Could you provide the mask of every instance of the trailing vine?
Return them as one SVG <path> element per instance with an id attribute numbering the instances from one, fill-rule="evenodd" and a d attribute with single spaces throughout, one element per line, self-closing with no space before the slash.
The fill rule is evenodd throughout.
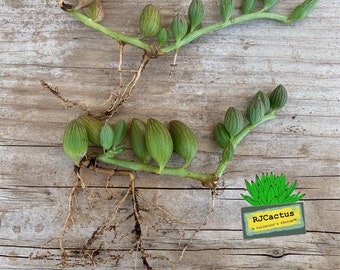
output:
<path id="1" fill-rule="evenodd" d="M 216 170 L 212 173 L 205 173 L 188 170 L 187 167 L 196 155 L 198 144 L 196 137 L 189 127 L 179 120 L 170 121 L 168 128 L 157 120 L 152 118 L 148 119 L 146 124 L 143 120 L 136 118 L 132 119 L 130 131 L 130 136 L 132 148 L 139 161 L 121 159 L 118 155 L 125 150 L 124 145 L 127 127 L 125 122 L 121 120 L 112 128 L 108 123 L 104 124 L 90 116 L 82 116 L 70 122 L 65 131 L 64 138 L 64 151 L 76 165 L 80 166 L 83 159 L 94 159 L 98 161 L 134 171 L 138 171 L 189 178 L 199 181 L 205 186 L 214 189 L 218 180 L 225 171 L 234 154 L 234 150 L 246 135 L 259 125 L 276 117 L 275 113 L 285 105 L 288 97 L 287 92 L 283 86 L 279 84 L 268 97 L 264 92 L 260 91 L 255 95 L 247 110 L 246 119 L 238 109 L 231 107 L 225 112 L 224 122 L 217 125 L 215 129 L 215 140 L 222 149 L 222 155 Z M 174 151 L 183 158 L 183 165 L 179 167 L 166 167 Z M 88 153 L 89 142 L 98 146 L 102 146 L 103 154 L 94 154 Z M 150 165 L 152 158 L 157 165 Z"/>
<path id="2" fill-rule="evenodd" d="M 96 30 L 111 38 L 117 42 L 119 47 L 120 59 L 118 67 L 121 77 L 121 67 L 123 59 L 124 46 L 129 45 L 144 52 L 139 66 L 129 82 L 123 87 L 123 91 L 117 96 L 113 91 L 108 100 L 111 106 L 102 113 L 96 116 L 96 118 L 110 118 L 118 109 L 123 104 L 130 98 L 133 91 L 140 78 L 140 75 L 150 59 L 156 58 L 169 53 L 174 52 L 174 60 L 172 65 L 173 69 L 170 73 L 171 76 L 176 65 L 177 54 L 182 47 L 194 41 L 200 37 L 219 30 L 249 21 L 264 19 L 273 20 L 285 24 L 290 24 L 304 19 L 314 8 L 319 0 L 306 0 L 295 7 L 289 15 L 276 14 L 270 11 L 281 1 L 277 0 L 243 0 L 241 7 L 241 15 L 237 12 L 235 0 L 220 0 L 219 5 L 220 17 L 220 21 L 205 26 L 203 22 L 205 10 L 202 0 L 192 0 L 187 11 L 187 16 L 180 14 L 176 14 L 169 26 L 162 25 L 161 12 L 155 5 L 149 4 L 145 6 L 141 12 L 139 20 L 139 27 L 140 33 L 136 36 L 128 35 L 123 32 L 106 27 L 100 23 L 105 18 L 105 9 L 100 0 L 78 0 L 78 5 L 72 5 L 59 0 L 59 6 L 66 12 L 87 26 Z M 120 85 L 122 88 L 122 80 L 120 77 Z"/>

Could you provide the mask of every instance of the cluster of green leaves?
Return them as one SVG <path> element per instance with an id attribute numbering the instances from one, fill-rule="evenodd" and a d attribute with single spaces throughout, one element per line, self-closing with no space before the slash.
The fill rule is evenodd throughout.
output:
<path id="1" fill-rule="evenodd" d="M 131 145 L 135 154 L 143 164 L 149 164 L 152 159 L 159 165 L 159 173 L 162 172 L 174 152 L 183 158 L 184 162 L 181 168 L 187 167 L 195 156 L 197 151 L 198 145 L 196 136 L 188 126 L 179 120 L 174 120 L 170 122 L 168 128 L 156 119 L 150 118 L 146 123 L 139 118 L 133 118 L 131 122 L 130 135 Z M 109 158 L 113 158 L 118 154 L 124 151 L 124 144 L 127 130 L 125 121 L 121 120 L 113 127 L 107 123 L 103 124 L 98 120 L 90 116 L 81 116 L 76 119 L 72 120 L 65 130 L 64 139 L 64 152 L 79 166 L 81 160 L 86 156 L 88 148 L 90 142 L 103 148 L 104 155 Z"/>
<path id="2" fill-rule="evenodd" d="M 256 180 L 251 182 L 245 181 L 246 187 L 248 191 L 251 196 L 240 194 L 244 199 L 253 206 L 262 206 L 276 204 L 283 204 L 294 203 L 298 201 L 304 197 L 304 194 L 297 193 L 293 195 L 294 190 L 297 182 L 295 180 L 289 187 L 289 183 L 286 182 L 286 176 L 282 174 L 280 176 L 276 176 L 272 174 L 262 174 L 261 178 L 256 175 Z"/>
<path id="3" fill-rule="evenodd" d="M 83 115 L 71 121 L 67 127 L 64 133 L 63 147 L 65 152 L 74 163 L 79 166 L 80 162 L 87 154 L 89 143 L 91 143 L 97 146 L 102 146 L 104 153 L 112 157 L 124 151 L 124 144 L 126 133 L 126 123 L 122 119 L 113 127 L 106 123 L 104 124 L 96 118 L 87 115 Z"/>
<path id="4" fill-rule="evenodd" d="M 234 24 L 256 19 L 269 19 L 278 21 L 284 23 L 292 23 L 304 19 L 314 8 L 319 0 L 306 0 L 294 8 L 292 12 L 287 16 L 269 12 L 274 6 L 278 4 L 279 0 L 264 0 L 260 1 L 254 0 L 243 0 L 241 7 L 241 15 L 234 17 L 236 2 L 235 0 L 220 0 L 219 7 L 221 17 L 221 21 L 207 26 L 203 26 L 203 21 L 205 13 L 205 9 L 202 0 L 192 0 L 188 8 L 186 16 L 179 14 L 175 15 L 169 27 L 167 27 L 162 24 L 160 11 L 155 5 L 149 4 L 144 7 L 140 15 L 139 22 L 140 36 L 133 37 L 107 28 L 98 23 L 104 18 L 104 10 L 103 6 L 99 0 L 78 0 L 78 5 L 74 6 L 62 3 L 62 8 L 87 25 L 107 35 L 121 43 L 133 45 L 144 50 L 151 56 L 155 57 L 178 49 L 203 35 L 229 26 Z M 152 40 L 149 44 L 149 38 L 155 38 L 157 46 L 152 45 Z M 85 15 L 80 12 L 80 9 L 84 11 Z"/>
<path id="5" fill-rule="evenodd" d="M 100 134 L 100 143 L 103 148 L 104 152 L 107 152 L 109 155 L 114 156 L 124 151 L 124 146 L 123 144 L 125 139 L 126 131 L 126 125 L 124 120 L 120 120 L 114 127 L 106 123 L 105 124 L 101 129 Z"/>
<path id="6" fill-rule="evenodd" d="M 247 110 L 246 117 L 244 117 L 240 111 L 233 107 L 229 107 L 225 114 L 224 121 L 223 123 L 219 123 L 215 128 L 215 139 L 217 143 L 223 150 L 222 159 L 229 160 L 233 154 L 233 150 L 248 129 L 252 128 L 258 125 L 275 113 L 275 111 L 282 108 L 286 104 L 288 97 L 287 92 L 283 86 L 279 84 L 268 97 L 263 91 L 258 91 L 250 103 Z M 249 124 L 245 124 L 247 120 Z"/>
<path id="7" fill-rule="evenodd" d="M 131 142 L 132 148 L 137 157 L 145 164 L 147 164 L 153 159 L 159 164 L 159 172 L 162 172 L 171 157 L 173 152 L 175 152 L 184 159 L 184 164 L 180 167 L 184 168 L 188 166 L 196 155 L 198 144 L 196 136 L 188 126 L 179 120 L 174 120 L 169 123 L 169 127 L 167 129 L 162 123 L 155 119 L 151 118 L 146 123 L 135 117 L 131 122 Z"/>
<path id="8" fill-rule="evenodd" d="M 215 172 L 211 174 L 200 173 L 188 171 L 186 167 L 190 164 L 196 155 L 198 147 L 198 141 L 192 130 L 184 123 L 178 120 L 173 120 L 166 126 L 156 119 L 150 118 L 146 122 L 137 118 L 133 118 L 129 129 L 131 146 L 134 153 L 139 160 L 138 162 L 122 160 L 116 157 L 125 150 L 124 145 L 127 132 L 127 125 L 122 119 L 113 127 L 107 123 L 104 124 L 91 116 L 81 116 L 71 121 L 66 128 L 64 135 L 64 151 L 75 164 L 79 166 L 82 159 L 87 156 L 88 147 L 90 142 L 98 146 L 102 146 L 103 154 L 95 156 L 100 161 L 133 170 L 145 171 L 160 174 L 168 174 L 191 178 L 202 182 L 217 180 L 224 172 L 228 163 L 234 155 L 234 150 L 241 140 L 254 128 L 261 123 L 275 118 L 275 112 L 286 104 L 287 98 L 287 92 L 283 86 L 279 84 L 268 97 L 262 90 L 256 94 L 249 105 L 245 120 L 241 112 L 233 107 L 229 108 L 225 114 L 224 122 L 216 125 L 215 132 L 215 139 L 217 143 L 223 150 L 221 159 Z M 183 164 L 175 168 L 166 167 L 175 152 L 183 159 Z M 149 165 L 153 159 L 157 166 Z"/>

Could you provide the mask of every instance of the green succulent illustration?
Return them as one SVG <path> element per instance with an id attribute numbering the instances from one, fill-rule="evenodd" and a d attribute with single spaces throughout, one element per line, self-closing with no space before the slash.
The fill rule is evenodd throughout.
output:
<path id="1" fill-rule="evenodd" d="M 246 181 L 245 182 L 247 190 L 251 196 L 241 194 L 244 200 L 245 200 L 253 206 L 262 206 L 276 204 L 282 204 L 295 203 L 301 199 L 306 195 L 301 193 L 292 194 L 296 186 L 297 182 L 295 181 L 290 185 L 286 180 L 286 176 L 282 174 L 280 176 L 276 176 L 272 174 L 262 174 L 261 178 L 257 176 L 255 180 L 250 182 Z"/>

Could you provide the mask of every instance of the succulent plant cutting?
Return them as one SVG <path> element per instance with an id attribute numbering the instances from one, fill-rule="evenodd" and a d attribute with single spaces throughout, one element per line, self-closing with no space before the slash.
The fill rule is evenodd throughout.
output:
<path id="1" fill-rule="evenodd" d="M 66 129 L 64 133 L 64 140 L 63 144 L 64 150 L 65 152 L 72 161 L 78 166 L 80 162 L 86 154 L 88 147 L 88 137 L 89 137 L 85 127 L 80 121 L 79 119 L 73 119 L 69 124 Z"/>
<path id="2" fill-rule="evenodd" d="M 124 49 L 127 44 L 143 51 L 143 58 L 136 72 L 125 86 L 125 89 L 118 94 L 112 92 L 107 103 L 110 107 L 97 117 L 111 117 L 126 100 L 130 98 L 143 70 L 151 58 L 156 58 L 174 51 L 174 58 L 170 74 L 170 78 L 176 65 L 177 57 L 180 48 L 209 33 L 237 24 L 249 21 L 261 19 L 267 19 L 277 21 L 281 23 L 288 24 L 304 19 L 314 8 L 319 0 L 306 0 L 298 5 L 287 15 L 282 15 L 271 11 L 279 2 L 279 0 L 262 0 L 264 1 L 245 0 L 241 1 L 241 11 L 237 10 L 236 0 L 220 0 L 217 4 L 221 18 L 217 22 L 207 25 L 204 24 L 205 8 L 203 0 L 192 0 L 186 12 L 178 13 L 174 15 L 170 23 L 165 24 L 162 20 L 162 12 L 157 6 L 150 3 L 145 6 L 141 11 L 139 18 L 139 32 L 134 35 L 127 35 L 124 30 L 119 31 L 106 27 L 100 23 L 105 17 L 104 7 L 99 0 L 77 0 L 78 4 L 74 5 L 66 3 L 62 0 L 58 0 L 59 6 L 65 11 L 86 25 L 110 37 L 118 43 L 120 58 L 118 66 L 118 70 L 121 77 L 121 71 Z M 253 105 L 254 109 L 262 109 L 256 106 L 256 99 Z M 120 76 L 120 88 L 124 85 Z M 60 98 L 56 93 L 52 91 L 56 96 Z"/>
<path id="3" fill-rule="evenodd" d="M 116 156 L 125 150 L 124 145 L 127 130 L 125 122 L 121 120 L 112 128 L 108 123 L 102 124 L 96 119 L 90 116 L 82 116 L 71 121 L 66 129 L 64 137 L 64 151 L 78 167 L 83 158 L 92 158 L 105 163 L 132 170 L 161 174 L 172 175 L 199 180 L 204 186 L 214 187 L 219 178 L 225 172 L 228 163 L 234 155 L 234 150 L 244 137 L 254 128 L 264 122 L 275 118 L 276 111 L 284 106 L 287 100 L 287 93 L 284 86 L 280 85 L 274 89 L 269 98 L 264 92 L 260 91 L 255 95 L 247 110 L 246 119 L 237 108 L 231 107 L 226 111 L 223 122 L 216 125 L 214 136 L 217 144 L 222 149 L 220 161 L 215 172 L 211 173 L 194 172 L 186 169 L 196 155 L 198 148 L 198 141 L 192 130 L 184 123 L 178 120 L 172 120 L 167 127 L 156 119 L 151 118 L 146 121 L 133 117 L 130 127 L 130 138 L 132 149 L 139 161 L 126 160 Z M 168 165 L 174 151 L 183 159 L 183 164 L 178 167 L 169 167 Z M 88 153 L 88 141 L 103 148 L 103 154 Z M 154 159 L 154 165 L 150 161 Z"/>
<path id="4" fill-rule="evenodd" d="M 204 26 L 202 22 L 205 14 L 204 3 L 200 0 L 192 0 L 188 8 L 187 15 L 179 14 L 175 15 L 170 25 L 170 31 L 162 25 L 161 18 L 161 12 L 154 4 L 147 4 L 141 12 L 139 20 L 139 24 L 140 36 L 131 36 L 108 28 L 98 23 L 104 18 L 104 7 L 99 0 L 78 0 L 78 5 L 74 6 L 59 0 L 59 5 L 67 12 L 86 25 L 95 29 L 107 35 L 122 44 L 129 44 L 140 49 L 144 50 L 149 57 L 153 58 L 173 51 L 177 52 L 183 46 L 208 33 L 225 28 L 232 25 L 258 19 L 268 19 L 277 21 L 286 24 L 295 22 L 304 19 L 313 9 L 319 0 L 306 0 L 294 8 L 288 16 L 269 12 L 280 0 L 265 0 L 261 1 L 253 0 L 243 0 L 241 7 L 242 14 L 240 15 L 235 12 L 235 0 L 219 0 L 219 8 L 222 20 L 210 25 Z M 151 37 L 155 37 L 155 40 L 145 40 Z M 171 31 L 172 36 L 168 35 Z"/>

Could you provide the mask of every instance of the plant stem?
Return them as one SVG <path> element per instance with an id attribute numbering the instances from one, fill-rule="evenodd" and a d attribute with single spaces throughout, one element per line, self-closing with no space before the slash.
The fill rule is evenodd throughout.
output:
<path id="1" fill-rule="evenodd" d="M 97 157 L 97 160 L 101 161 L 105 163 L 114 165 L 128 169 L 136 171 L 140 171 L 152 173 L 156 174 L 167 175 L 178 176 L 184 178 L 189 178 L 200 181 L 202 185 L 212 187 L 214 182 L 218 180 L 217 176 L 213 173 L 207 174 L 209 173 L 203 173 L 190 171 L 182 167 L 166 168 L 159 173 L 159 167 L 151 165 L 139 163 L 132 161 L 124 160 L 116 158 L 112 158 L 105 154 L 104 154 Z"/>
<path id="2" fill-rule="evenodd" d="M 157 56 L 168 53 L 172 51 L 177 50 L 181 47 L 190 43 L 201 36 L 217 30 L 219 30 L 235 24 L 241 23 L 252 20 L 259 19 L 269 19 L 278 21 L 282 23 L 290 23 L 287 17 L 282 15 L 261 11 L 243 15 L 223 22 L 219 22 L 189 33 L 184 38 L 179 41 L 168 46 L 163 48 L 156 48 L 152 45 L 148 43 L 141 41 L 139 37 L 134 37 L 114 31 L 92 20 L 77 10 L 73 9 L 70 9 L 65 11 L 67 12 L 86 25 L 92 28 L 105 34 L 119 42 L 122 42 L 136 47 L 142 49 L 152 56 Z"/>
<path id="3" fill-rule="evenodd" d="M 282 23 L 287 23 L 289 22 L 287 17 L 282 15 L 271 13 L 258 11 L 254 13 L 243 15 L 229 20 L 225 22 L 219 22 L 200 29 L 190 33 L 183 38 L 183 39 L 176 43 L 169 45 L 168 47 L 162 48 L 159 54 L 166 53 L 170 52 L 174 50 L 178 50 L 181 47 L 189 43 L 203 35 L 207 34 L 214 31 L 222 29 L 235 24 L 241 23 L 252 20 L 259 19 L 270 19 L 278 21 Z"/>
<path id="4" fill-rule="evenodd" d="M 244 127 L 232 140 L 232 142 L 235 148 L 238 144 L 239 144 L 242 139 L 256 127 L 261 124 L 265 122 L 276 118 L 275 111 L 275 109 L 264 116 L 264 118 L 258 123 L 254 125 L 249 123 L 249 124 Z"/>
<path id="5" fill-rule="evenodd" d="M 144 50 L 148 52 L 151 52 L 152 48 L 153 47 L 149 44 L 140 40 L 138 37 L 134 37 L 114 31 L 94 21 L 88 17 L 78 11 L 74 9 L 70 9 L 65 12 L 67 12 L 73 16 L 86 25 L 96 30 L 105 34 L 119 42 L 127 43 L 136 47 Z"/>
<path id="6" fill-rule="evenodd" d="M 256 127 L 262 123 L 263 123 L 272 119 L 276 118 L 275 111 L 276 110 L 274 110 L 269 113 L 265 115 L 263 119 L 258 123 L 254 125 L 249 123 L 249 124 L 244 127 L 235 137 L 231 139 L 231 142 L 234 148 L 234 150 L 237 146 L 248 133 L 249 133 Z M 231 159 L 222 159 L 219 164 L 217 169 L 215 173 L 219 179 L 225 171 L 230 160 Z"/>

